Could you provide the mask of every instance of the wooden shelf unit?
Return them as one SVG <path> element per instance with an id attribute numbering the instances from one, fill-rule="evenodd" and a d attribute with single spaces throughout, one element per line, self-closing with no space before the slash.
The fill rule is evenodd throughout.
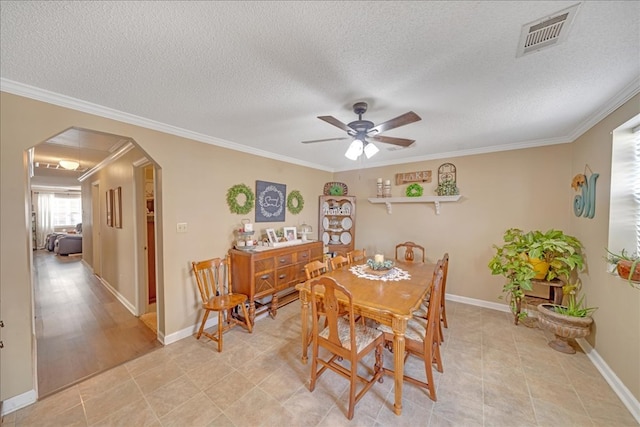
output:
<path id="1" fill-rule="evenodd" d="M 328 252 L 334 252 L 343 256 L 354 249 L 355 237 L 355 215 L 356 211 L 355 200 L 355 196 L 329 196 L 319 196 L 319 213 L 318 238 L 322 241 Z"/>

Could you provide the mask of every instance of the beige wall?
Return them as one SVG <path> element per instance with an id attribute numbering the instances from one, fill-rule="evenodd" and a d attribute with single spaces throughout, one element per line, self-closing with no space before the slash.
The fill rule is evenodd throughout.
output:
<path id="1" fill-rule="evenodd" d="M 227 188 L 241 182 L 253 187 L 256 179 L 287 184 L 287 190 L 299 189 L 305 198 L 305 208 L 299 216 L 288 215 L 285 223 L 257 224 L 258 228 L 291 226 L 306 222 L 317 230 L 318 197 L 325 182 L 335 180 L 347 182 L 350 194 L 357 197 L 357 225 L 356 246 L 392 255 L 395 242 L 414 240 L 425 244 L 429 260 L 434 260 L 447 250 L 452 255 L 448 292 L 455 295 L 500 304 L 501 277 L 491 276 L 487 267 L 494 243 L 500 243 L 503 231 L 510 227 L 547 229 L 558 228 L 576 233 L 588 247 L 589 261 L 597 259 L 606 243 L 607 221 L 607 148 L 597 148 L 598 144 L 611 144 L 594 133 L 606 135 L 632 111 L 638 111 L 637 99 L 626 104 L 578 141 L 576 148 L 569 144 L 448 159 L 333 174 L 229 150 L 3 93 L 1 103 L 1 183 L 2 267 L 0 274 L 5 347 L 2 354 L 2 400 L 32 390 L 31 303 L 29 233 L 26 199 L 25 149 L 72 125 L 127 136 L 133 139 L 159 165 L 161 192 L 155 196 L 160 204 L 159 303 L 165 314 L 160 328 L 168 335 L 194 325 L 198 316 L 196 295 L 189 267 L 190 261 L 225 253 L 232 241 L 232 232 L 244 217 L 254 219 L 254 213 L 244 216 L 230 214 L 224 201 Z M 640 396 L 637 385 L 639 291 L 629 291 L 604 273 L 592 283 L 607 282 L 604 293 L 614 286 L 621 296 L 591 294 L 591 289 L 599 285 L 586 284 L 589 302 L 599 306 L 592 343 L 636 397 Z M 434 182 L 425 186 L 426 194 L 433 194 L 438 165 L 450 161 L 456 165 L 462 198 L 458 203 L 442 203 L 440 215 L 436 215 L 432 204 L 396 204 L 390 216 L 383 205 L 370 204 L 366 199 L 375 195 L 375 180 L 379 177 L 393 180 L 395 173 L 429 169 L 434 172 Z M 572 210 L 573 190 L 569 187 L 572 176 L 583 168 L 585 161 L 595 171 L 601 171 L 595 220 L 575 219 Z M 175 233 L 177 222 L 187 222 L 189 231 L 184 234 Z M 603 308 L 623 300 L 624 310 Z M 115 257 L 116 268 L 125 268 L 128 261 Z M 393 186 L 393 196 L 401 196 L 405 186 Z M 595 263 L 590 265 L 590 280 L 595 278 Z"/>
<path id="2" fill-rule="evenodd" d="M 501 243 L 503 232 L 510 227 L 545 230 L 551 228 L 567 229 L 572 206 L 568 186 L 570 179 L 571 146 L 566 144 L 546 147 L 430 161 L 356 171 L 337 173 L 335 179 L 347 183 L 350 191 L 357 195 L 357 227 L 356 246 L 366 248 L 368 253 L 383 251 L 386 257 L 393 257 L 395 244 L 409 240 L 422 244 L 426 247 L 428 260 L 435 261 L 446 251 L 450 254 L 450 266 L 447 293 L 502 304 L 499 298 L 504 278 L 490 274 L 487 264 L 493 254 L 492 245 Z M 376 178 L 390 179 L 392 183 L 392 196 L 403 196 L 407 185 L 395 186 L 395 174 L 423 170 L 432 170 L 432 182 L 424 184 L 424 195 L 435 195 L 438 167 L 445 162 L 452 162 L 457 167 L 457 181 L 462 197 L 458 202 L 442 203 L 440 215 L 436 215 L 434 204 L 392 204 L 392 214 L 388 214 L 384 204 L 370 204 L 367 197 L 375 197 Z"/>
<path id="3" fill-rule="evenodd" d="M 1 313 L 6 326 L 1 332 L 5 347 L 2 352 L 0 399 L 5 400 L 34 389 L 33 371 L 34 367 L 31 305 L 30 264 L 31 257 L 26 168 L 24 150 L 71 126 L 76 126 L 130 137 L 160 168 L 158 179 L 161 190 L 156 196 L 160 219 L 158 262 L 160 273 L 158 299 L 162 314 L 160 328 L 166 336 L 196 324 L 199 313 L 195 287 L 190 271 L 190 261 L 225 255 L 232 242 L 234 229 L 240 226 L 242 218 L 254 219 L 254 212 L 243 216 L 229 213 L 225 200 L 227 188 L 242 182 L 253 188 L 257 179 L 286 184 L 288 191 L 298 189 L 305 199 L 305 209 L 298 215 L 287 214 L 285 223 L 260 223 L 256 225 L 258 232 L 268 227 L 296 226 L 304 222 L 314 224 L 317 218 L 318 202 L 324 183 L 332 179 L 331 173 L 246 154 L 55 106 L 2 92 L 0 100 L 1 156 L 1 192 L 0 219 L 2 227 L 0 285 Z M 125 204 L 125 230 L 105 229 L 103 256 L 109 263 L 103 262 L 103 274 L 116 289 L 121 287 L 127 299 L 134 298 L 130 292 L 132 258 L 122 254 L 131 253 L 133 233 L 127 225 L 131 216 Z M 101 191 L 123 184 L 133 172 L 122 160 L 99 174 Z M 187 222 L 188 233 L 176 233 L 177 222 Z M 83 221 L 91 222 L 85 211 Z M 84 203 L 83 209 L 91 209 L 90 204 Z M 128 197 L 126 187 L 123 196 Z"/>
<path id="4" fill-rule="evenodd" d="M 599 309 L 594 314 L 594 327 L 588 341 L 639 401 L 640 399 L 640 290 L 634 289 L 624 281 L 608 273 L 610 267 L 605 260 L 605 249 L 608 245 L 610 180 L 611 170 L 612 137 L 611 132 L 634 116 L 640 114 L 640 94 L 639 94 L 580 137 L 574 142 L 571 175 L 583 173 L 587 164 L 592 171 L 600 174 L 596 184 L 596 211 L 594 219 L 578 218 L 571 214 L 571 231 L 584 243 L 589 268 L 587 273 L 582 275 L 584 293 L 586 294 L 588 306 L 595 306 Z"/>

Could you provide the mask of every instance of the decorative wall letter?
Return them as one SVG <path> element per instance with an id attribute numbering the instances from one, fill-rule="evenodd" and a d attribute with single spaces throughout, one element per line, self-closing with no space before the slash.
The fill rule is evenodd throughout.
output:
<path id="1" fill-rule="evenodd" d="M 587 164 L 585 170 L 589 169 L 590 174 L 588 178 L 587 178 L 586 174 L 577 174 L 572 181 L 572 187 L 576 191 L 581 190 L 581 194 L 576 195 L 574 198 L 574 212 L 577 217 L 583 216 L 590 219 L 594 218 L 595 214 L 596 190 L 596 181 L 600 174 L 591 172 Z"/>

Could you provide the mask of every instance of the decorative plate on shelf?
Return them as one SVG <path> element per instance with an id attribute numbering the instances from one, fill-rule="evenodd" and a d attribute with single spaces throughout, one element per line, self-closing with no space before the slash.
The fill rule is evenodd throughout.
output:
<path id="1" fill-rule="evenodd" d="M 346 245 L 350 243 L 352 239 L 351 234 L 348 232 L 344 232 L 340 235 L 340 239 L 341 243 Z"/>
<path id="2" fill-rule="evenodd" d="M 330 238 L 329 233 L 325 232 L 324 232 L 322 236 L 323 243 L 326 245 L 329 243 Z"/>
<path id="3" fill-rule="evenodd" d="M 342 196 L 346 196 L 348 193 L 348 188 L 346 184 L 341 182 L 329 182 L 324 185 L 323 195 Z"/>
<path id="4" fill-rule="evenodd" d="M 350 217 L 346 217 L 342 219 L 341 224 L 343 229 L 345 230 L 349 230 L 352 226 L 352 221 Z"/>

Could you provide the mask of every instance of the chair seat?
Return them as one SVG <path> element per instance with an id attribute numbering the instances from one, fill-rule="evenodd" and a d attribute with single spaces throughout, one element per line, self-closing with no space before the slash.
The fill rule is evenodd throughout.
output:
<path id="1" fill-rule="evenodd" d="M 374 329 L 359 323 L 355 323 L 356 337 L 356 352 L 358 353 L 382 335 L 382 331 Z M 350 341 L 350 327 L 349 320 L 344 318 L 338 318 L 338 335 L 343 347 L 347 349 L 351 350 Z M 327 327 L 319 333 L 319 337 L 326 339 L 329 337 L 329 328 Z"/>
<path id="2" fill-rule="evenodd" d="M 203 308 L 216 311 L 231 308 L 244 303 L 248 298 L 245 294 L 229 294 L 227 295 L 216 296 L 208 300 L 207 304 L 203 304 Z"/>
<path id="3" fill-rule="evenodd" d="M 413 316 L 425 319 L 427 318 L 428 308 L 428 300 L 427 302 L 423 301 L 417 310 L 415 310 L 412 314 Z"/>
<path id="4" fill-rule="evenodd" d="M 405 333 L 405 337 L 412 340 L 417 341 L 423 341 L 426 333 L 426 320 L 421 318 L 414 318 L 409 319 Z M 382 332 L 393 335 L 393 329 L 386 325 L 380 324 L 377 329 Z"/>

